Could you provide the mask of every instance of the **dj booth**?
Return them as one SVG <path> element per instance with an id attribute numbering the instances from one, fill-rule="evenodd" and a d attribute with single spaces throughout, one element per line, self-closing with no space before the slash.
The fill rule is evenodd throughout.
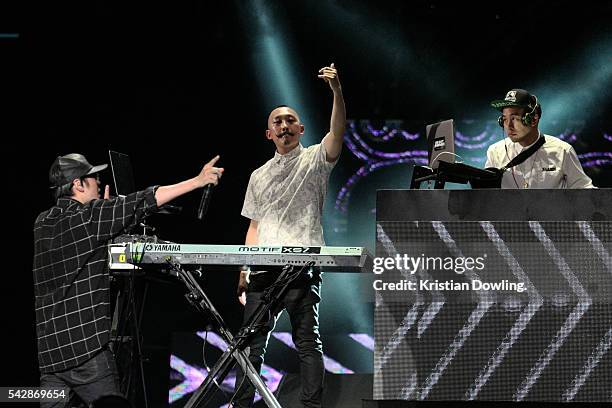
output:
<path id="1" fill-rule="evenodd" d="M 377 194 L 375 280 L 375 336 L 373 401 L 366 406 L 389 406 L 390 400 L 417 401 L 523 401 L 576 402 L 612 401 L 612 190 L 514 190 L 484 189 L 480 190 L 380 190 Z"/>

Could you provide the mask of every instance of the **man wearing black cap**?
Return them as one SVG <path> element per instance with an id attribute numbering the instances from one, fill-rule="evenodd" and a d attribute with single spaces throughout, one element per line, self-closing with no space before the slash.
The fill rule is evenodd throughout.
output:
<path id="1" fill-rule="evenodd" d="M 501 181 L 501 188 L 594 188 L 591 180 L 584 172 L 575 151 L 571 145 L 555 137 L 542 134 L 538 128 L 539 122 L 542 115 L 542 109 L 536 96 L 522 89 L 512 89 L 506 95 L 504 99 L 491 102 L 491 106 L 503 113 L 498 120 L 508 138 L 491 145 L 487 152 L 487 159 L 485 167 L 492 167 L 504 170 Z"/>
<path id="2" fill-rule="evenodd" d="M 109 199 L 109 186 L 105 188 L 104 199 L 100 199 L 98 172 L 106 169 L 107 164 L 92 166 L 81 153 L 57 157 L 50 170 L 49 177 L 57 201 L 55 205 L 38 216 L 34 225 L 34 282 L 39 366 L 41 374 L 41 387 L 70 389 L 70 396 L 75 394 L 88 405 L 101 396 L 118 394 L 116 367 L 112 354 L 108 349 L 110 321 L 110 302 L 109 277 L 107 269 L 107 242 L 140 220 L 147 213 L 156 211 L 158 207 L 181 195 L 211 183 L 216 185 L 224 169 L 215 167 L 219 155 L 205 165 L 196 177 L 170 186 L 153 187 L 121 197 Z M 41 403 L 42 407 L 64 407 L 69 403 L 66 399 L 61 402 Z"/>

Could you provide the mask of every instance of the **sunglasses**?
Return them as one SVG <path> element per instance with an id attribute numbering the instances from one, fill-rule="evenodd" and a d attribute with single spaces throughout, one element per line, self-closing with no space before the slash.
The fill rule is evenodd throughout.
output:
<path id="1" fill-rule="evenodd" d="M 91 178 L 96 180 L 98 183 L 100 180 L 100 178 L 98 173 L 95 174 L 87 175 L 83 177 L 83 179 L 87 178 Z"/>

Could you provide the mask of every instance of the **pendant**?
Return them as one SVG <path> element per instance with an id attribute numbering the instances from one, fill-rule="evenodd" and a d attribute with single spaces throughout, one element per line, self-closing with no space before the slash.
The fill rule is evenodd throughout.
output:
<path id="1" fill-rule="evenodd" d="M 528 187 L 528 183 L 526 180 L 524 183 L 524 189 L 527 189 Z"/>

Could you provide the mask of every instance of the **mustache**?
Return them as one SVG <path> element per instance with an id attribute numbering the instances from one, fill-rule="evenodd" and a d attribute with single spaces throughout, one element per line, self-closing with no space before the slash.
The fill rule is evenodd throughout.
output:
<path id="1" fill-rule="evenodd" d="M 294 136 L 294 133 L 288 130 L 285 131 L 275 135 L 277 138 L 281 138 L 286 135 L 293 136 Z"/>

